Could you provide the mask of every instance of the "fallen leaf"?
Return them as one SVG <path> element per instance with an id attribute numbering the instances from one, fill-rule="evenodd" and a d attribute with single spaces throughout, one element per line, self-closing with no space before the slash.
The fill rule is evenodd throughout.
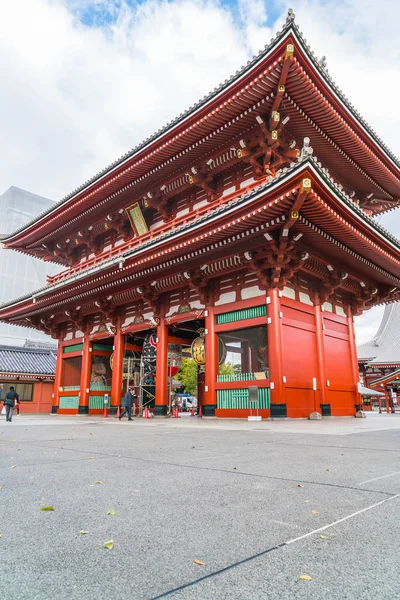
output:
<path id="1" fill-rule="evenodd" d="M 88 434 L 92 436 L 92 432 L 88 432 L 90 433 Z"/>
<path id="2" fill-rule="evenodd" d="M 329 471 L 329 468 L 324 469 L 327 471 Z"/>
<path id="3" fill-rule="evenodd" d="M 89 459 L 93 459 L 93 456 L 90 456 Z"/>
<path id="4" fill-rule="evenodd" d="M 316 515 L 320 513 L 319 512 L 314 510 L 312 510 L 312 513 Z"/>
<path id="5" fill-rule="evenodd" d="M 322 535 L 320 535 L 320 539 L 328 539 L 328 536 Z"/>
<path id="6" fill-rule="evenodd" d="M 40 511 L 54 511 L 54 507 L 51 505 L 47 505 L 49 506 L 44 506 L 40 508 Z"/>
<path id="7" fill-rule="evenodd" d="M 103 484 L 103 481 L 99 480 L 94 483 L 96 484 Z"/>
<path id="8" fill-rule="evenodd" d="M 109 541 L 104 543 L 103 546 L 108 549 L 111 550 L 113 549 L 114 545 L 113 539 Z"/>
<path id="9" fill-rule="evenodd" d="M 196 446 L 192 446 L 192 449 L 196 448 L 194 447 Z"/>
<path id="10" fill-rule="evenodd" d="M 194 562 L 196 564 L 202 566 L 206 566 L 206 563 L 203 562 L 199 560 L 195 559 Z"/>
<path id="11" fill-rule="evenodd" d="M 89 534 L 89 532 L 87 531 L 81 530 L 80 532 L 80 536 L 81 535 Z"/>
<path id="12" fill-rule="evenodd" d="M 113 510 L 111 507 L 107 513 L 107 515 L 111 515 L 114 516 L 116 514 L 114 510 Z"/>
<path id="13" fill-rule="evenodd" d="M 313 580 L 312 579 L 312 577 L 310 575 L 306 574 L 302 575 L 300 575 L 299 579 L 309 581 Z"/>
<path id="14" fill-rule="evenodd" d="M 2 538 L 2 534 L 0 534 L 0 538 Z"/>
<path id="15" fill-rule="evenodd" d="M 133 492 L 137 493 L 140 491 L 138 490 L 133 490 Z"/>
<path id="16" fill-rule="evenodd" d="M 297 487 L 302 488 L 304 488 L 304 485 L 300 484 L 297 484 Z"/>
<path id="17" fill-rule="evenodd" d="M 17 467 L 16 466 L 14 465 L 9 468 L 13 469 Z"/>
<path id="18" fill-rule="evenodd" d="M 22 448 L 18 448 L 18 451 L 22 450 L 20 449 Z"/>
<path id="19" fill-rule="evenodd" d="M 235 465 L 234 470 L 238 470 L 238 467 L 236 466 Z"/>

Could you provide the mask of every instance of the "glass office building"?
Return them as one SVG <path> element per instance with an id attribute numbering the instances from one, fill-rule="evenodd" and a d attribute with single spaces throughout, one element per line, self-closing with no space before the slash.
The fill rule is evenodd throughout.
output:
<path id="1" fill-rule="evenodd" d="M 57 265 L 41 261 L 29 256 L 10 250 L 5 250 L 0 245 L 0 304 L 31 292 L 46 285 L 46 275 L 54 275 L 61 268 Z M 53 201 L 13 186 L 0 196 L 0 236 L 2 237 L 13 232 L 26 224 L 51 206 Z M 15 326 L 0 322 L 0 345 L 24 346 L 27 340 L 31 342 L 52 342 L 51 338 L 36 330 Z"/>

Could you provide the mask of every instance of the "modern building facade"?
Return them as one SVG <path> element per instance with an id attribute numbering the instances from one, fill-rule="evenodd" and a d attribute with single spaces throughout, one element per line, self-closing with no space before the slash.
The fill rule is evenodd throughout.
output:
<path id="1" fill-rule="evenodd" d="M 359 402 L 357 360 L 353 316 L 375 305 L 400 300 L 400 242 L 379 226 L 373 216 L 400 205 L 400 164 L 329 77 L 324 58 L 317 61 L 295 23 L 291 10 L 285 24 L 271 43 L 236 74 L 183 114 L 52 207 L 46 214 L 4 239 L 6 247 L 65 267 L 64 272 L 49 278 L 47 285 L 0 308 L 0 318 L 9 323 L 26 325 L 50 333 L 59 343 L 52 412 L 81 413 L 98 412 L 109 395 L 112 410 L 117 411 L 134 363 L 137 376 L 155 382 L 154 414 L 167 415 L 171 402 L 171 380 L 183 348 L 189 347 L 198 366 L 198 397 L 203 416 L 246 417 L 252 407 L 265 417 L 304 417 L 326 415 L 353 415 Z M 227 356 L 236 355 L 234 373 L 222 368 Z"/>
<path id="2" fill-rule="evenodd" d="M 12 252 L 0 247 L 0 304 L 33 291 L 46 284 L 46 277 L 54 274 L 61 269 L 57 265 L 39 260 L 34 257 L 22 253 Z M 0 235 L 0 240 L 16 230 L 24 226 L 33 219 L 54 205 L 53 201 L 13 186 L 0 195 L 0 212 L 1 216 Z M 52 340 L 40 331 L 34 331 L 18 326 L 0 322 L 0 344 L 23 346 L 27 337 L 39 341 Z"/>

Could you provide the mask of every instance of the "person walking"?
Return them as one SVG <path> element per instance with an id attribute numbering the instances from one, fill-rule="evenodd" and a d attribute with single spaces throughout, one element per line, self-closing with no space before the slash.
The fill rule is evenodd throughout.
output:
<path id="1" fill-rule="evenodd" d="M 133 394 L 133 388 L 129 388 L 126 393 L 124 397 L 124 409 L 120 415 L 119 420 L 126 414 L 128 414 L 128 420 L 133 420 L 132 417 L 132 409 L 134 397 Z"/>
<path id="2" fill-rule="evenodd" d="M 10 388 L 5 397 L 4 402 L 6 409 L 6 421 L 11 422 L 13 414 L 15 403 L 19 401 L 19 397 L 16 391 L 15 390 L 14 386 L 10 386 Z"/>

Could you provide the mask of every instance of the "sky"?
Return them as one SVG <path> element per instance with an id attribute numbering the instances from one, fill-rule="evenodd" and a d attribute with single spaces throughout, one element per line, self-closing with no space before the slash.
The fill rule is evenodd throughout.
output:
<path id="1" fill-rule="evenodd" d="M 0 95 L 0 194 L 12 185 L 58 200 L 185 110 L 236 71 L 269 42 L 283 24 L 289 6 L 295 11 L 297 23 L 317 56 L 326 56 L 330 74 L 349 99 L 395 154 L 400 155 L 400 112 L 395 104 L 400 94 L 398 27 L 400 20 L 400 1 L 392 0 L 303 0 L 288 2 L 277 0 L 178 0 L 172 1 L 152 0 L 2 0 L 1 5 L 0 38 L 0 68 L 2 87 Z M 361 343 L 374 336 L 384 308 L 378 307 L 356 319 L 357 341 Z M 381 224 L 400 238 L 400 210 L 380 217 Z"/>

